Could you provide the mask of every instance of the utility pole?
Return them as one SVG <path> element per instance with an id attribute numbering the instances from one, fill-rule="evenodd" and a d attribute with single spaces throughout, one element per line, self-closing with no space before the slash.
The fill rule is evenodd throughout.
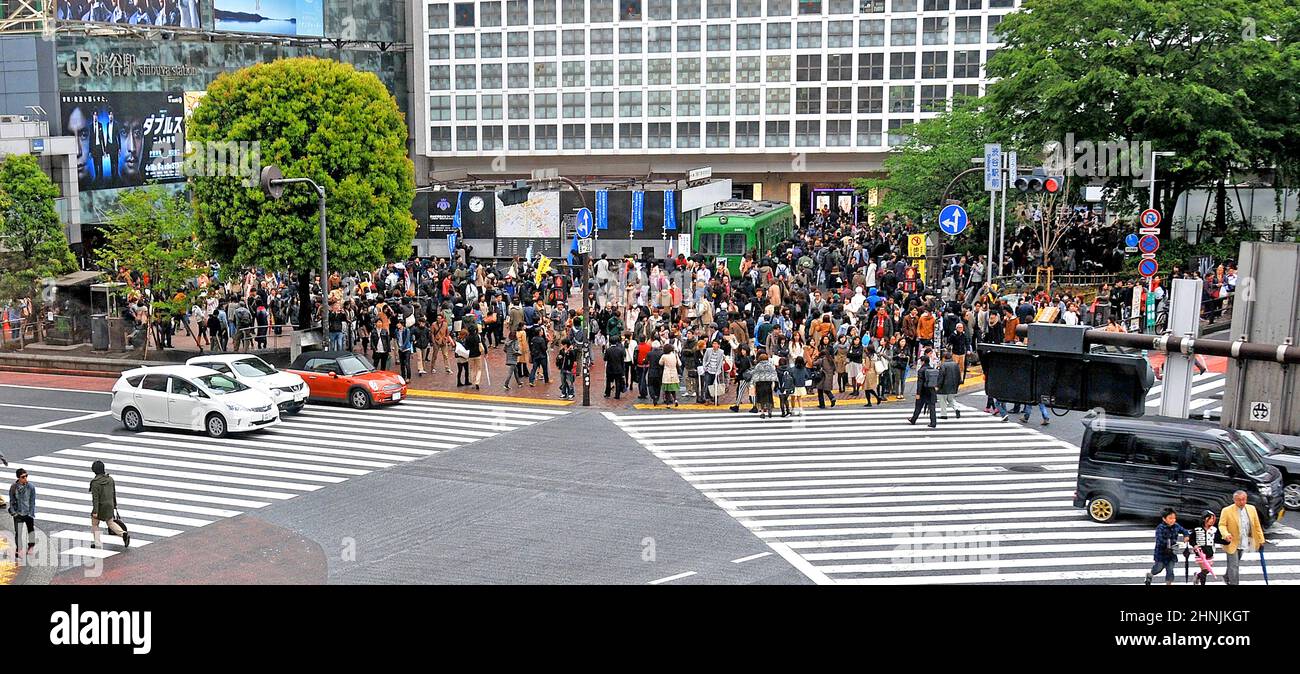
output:
<path id="1" fill-rule="evenodd" d="M 309 185 L 317 192 L 320 245 L 320 260 L 322 291 L 322 305 L 328 304 L 329 286 L 329 278 L 327 246 L 326 195 L 325 188 L 309 178 L 283 178 L 280 169 L 274 165 L 263 166 L 260 176 L 260 184 L 265 193 L 273 199 L 280 199 L 284 190 L 284 185 L 296 183 L 304 183 Z M 303 329 L 309 329 L 314 321 L 303 322 Z M 321 316 L 322 333 L 324 333 L 324 317 Z"/>

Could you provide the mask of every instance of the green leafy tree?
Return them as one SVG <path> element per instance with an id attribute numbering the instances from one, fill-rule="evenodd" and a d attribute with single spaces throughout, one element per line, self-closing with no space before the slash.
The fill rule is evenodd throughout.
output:
<path id="1" fill-rule="evenodd" d="M 327 192 L 328 250 L 331 269 L 373 268 L 409 251 L 416 225 L 410 213 L 414 192 L 413 166 L 406 154 L 407 127 L 396 102 L 374 74 L 357 72 L 351 65 L 318 58 L 296 58 L 255 65 L 217 78 L 187 124 L 190 141 L 259 141 L 261 163 L 278 165 L 286 177 L 307 177 L 322 185 Z M 223 263 L 277 269 L 308 270 L 319 266 L 318 196 L 306 185 L 289 185 L 278 202 L 262 194 L 254 175 L 250 181 L 226 177 L 195 177 L 192 181 L 197 209 L 199 238 L 213 257 Z"/>
<path id="2" fill-rule="evenodd" d="M 39 279 L 53 277 L 76 270 L 77 265 L 53 202 L 61 195 L 34 157 L 27 155 L 8 155 L 0 164 L 0 300 L 34 297 Z"/>
<path id="3" fill-rule="evenodd" d="M 1176 157 L 1159 160 L 1160 206 L 1169 214 L 1180 195 L 1190 188 L 1223 180 L 1230 172 L 1275 167 L 1282 180 L 1293 180 L 1300 143 L 1300 101 L 1294 83 L 1300 79 L 1300 16 L 1292 0 L 1025 0 L 1022 10 L 1008 15 L 998 27 L 1004 43 L 988 63 L 988 106 L 1003 135 L 1022 147 L 1041 147 L 1048 141 L 1064 142 L 1067 133 L 1089 142 L 1150 141 L 1153 151 L 1176 151 Z M 1110 176 L 1107 182 L 1117 203 L 1146 204 L 1144 188 L 1133 189 L 1133 176 Z M 1148 173 L 1144 156 L 1141 173 Z"/>

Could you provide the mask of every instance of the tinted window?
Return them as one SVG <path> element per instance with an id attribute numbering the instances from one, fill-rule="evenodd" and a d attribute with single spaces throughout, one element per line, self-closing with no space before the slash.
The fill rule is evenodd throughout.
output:
<path id="1" fill-rule="evenodd" d="M 1182 441 L 1172 439 L 1135 437 L 1133 442 L 1134 448 L 1131 457 L 1131 462 L 1135 464 L 1172 468 L 1177 468 L 1182 450 Z"/>
<path id="2" fill-rule="evenodd" d="M 338 365 L 331 359 L 316 358 L 308 361 L 306 368 L 307 370 L 325 373 L 336 372 L 340 372 Z"/>
<path id="3" fill-rule="evenodd" d="M 142 375 L 137 375 L 126 379 L 128 385 L 133 388 L 138 388 L 141 382 L 145 377 Z"/>
<path id="4" fill-rule="evenodd" d="M 141 388 L 144 390 L 159 392 L 166 392 L 168 379 L 165 375 L 155 374 L 146 375 Z"/>
<path id="5" fill-rule="evenodd" d="M 1227 455 L 1219 444 L 1206 441 L 1194 440 L 1189 442 L 1188 469 L 1207 472 L 1222 473 L 1228 467 L 1232 465 Z"/>
<path id="6" fill-rule="evenodd" d="M 1129 436 L 1122 434 L 1106 432 L 1095 432 L 1091 435 L 1090 444 L 1090 458 L 1101 461 L 1123 462 L 1128 460 L 1129 452 Z"/>
<path id="7" fill-rule="evenodd" d="M 187 395 L 193 392 L 198 392 L 198 388 L 191 383 L 178 377 L 171 377 L 172 394 Z"/>

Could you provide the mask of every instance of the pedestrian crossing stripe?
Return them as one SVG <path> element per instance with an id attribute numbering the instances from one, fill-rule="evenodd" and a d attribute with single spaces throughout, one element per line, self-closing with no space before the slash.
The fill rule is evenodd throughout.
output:
<path id="1" fill-rule="evenodd" d="M 1155 518 L 1127 517 L 1110 524 L 1095 524 L 1073 503 L 1079 447 L 1032 428 L 961 405 L 962 418 L 942 421 L 934 429 L 906 424 L 910 408 L 842 406 L 825 410 L 807 410 L 802 417 L 758 419 L 756 414 L 714 413 L 614 414 L 604 415 L 813 581 L 824 584 L 876 584 L 1121 583 L 1140 581 L 1152 563 Z M 1300 532 L 1279 523 L 1269 530 L 1270 582 L 1300 584 Z M 1241 569 L 1244 583 L 1263 582 L 1258 566 L 1247 558 Z"/>
<path id="2" fill-rule="evenodd" d="M 1190 418 L 1217 419 L 1222 417 L 1224 391 L 1226 384 L 1226 374 L 1207 372 L 1193 376 L 1190 400 L 1188 408 Z M 1164 387 L 1163 382 L 1159 382 L 1147 392 L 1146 405 L 1148 414 L 1157 412 L 1161 403 Z"/>
<path id="3" fill-rule="evenodd" d="M 85 444 L 11 462 L 14 468 L 27 468 L 38 490 L 37 523 L 59 525 L 51 536 L 73 546 L 62 551 L 67 566 L 79 563 L 78 558 L 108 558 L 123 551 L 120 539 L 110 534 L 102 535 L 103 549 L 89 548 L 93 538 L 88 529 L 90 462 L 104 459 L 116 484 L 119 512 L 130 528 L 133 547 L 143 546 L 358 477 L 568 414 L 569 410 L 408 399 L 393 407 L 364 410 L 313 404 L 273 428 L 217 439 L 191 433 L 155 430 L 132 434 L 122 430 Z M 10 484 L 0 480 L 0 489 L 7 490 Z"/>

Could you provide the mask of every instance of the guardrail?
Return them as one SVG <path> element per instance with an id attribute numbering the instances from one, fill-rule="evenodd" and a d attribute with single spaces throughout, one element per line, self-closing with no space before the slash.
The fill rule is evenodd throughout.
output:
<path id="1" fill-rule="evenodd" d="M 6 320 L 4 327 L 0 327 L 0 350 L 20 350 L 28 344 L 39 341 L 41 336 L 39 322 L 32 319 L 20 319 L 15 323 Z"/>

